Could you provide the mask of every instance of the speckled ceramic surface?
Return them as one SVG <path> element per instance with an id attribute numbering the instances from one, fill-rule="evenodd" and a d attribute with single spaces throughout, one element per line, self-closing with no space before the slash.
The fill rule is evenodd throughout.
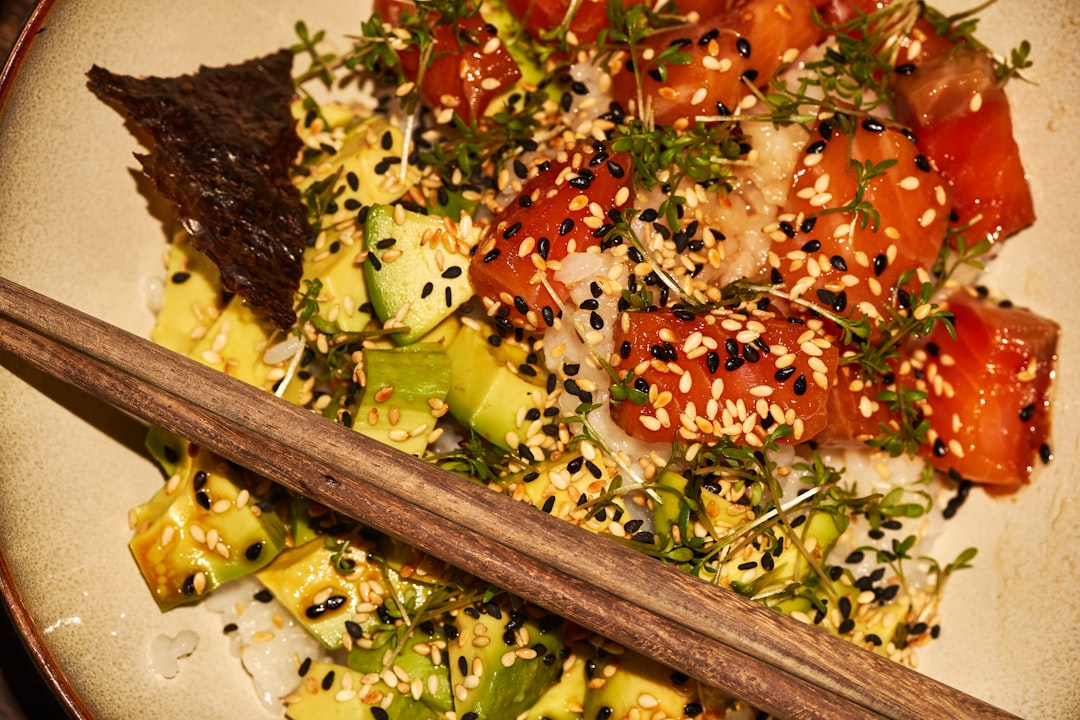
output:
<path id="1" fill-rule="evenodd" d="M 1032 179 L 1039 219 L 1037 226 L 1010 242 L 986 282 L 992 290 L 1058 319 L 1064 326 L 1057 391 L 1054 463 L 1018 496 L 995 500 L 975 491 L 935 554 L 946 559 L 970 544 L 981 548 L 976 568 L 956 577 L 947 592 L 942 640 L 923 653 L 921 670 L 1028 718 L 1080 718 L 1080 609 L 1080 497 L 1072 478 L 1078 457 L 1080 325 L 1062 305 L 1071 300 L 1080 262 L 1073 235 L 1080 222 L 1080 177 L 1073 159 L 1080 153 L 1075 38 L 1080 19 L 1074 3 L 1001 0 L 984 14 L 982 37 L 996 48 L 1009 48 L 1025 37 L 1034 42 L 1037 85 L 1010 85 L 1021 148 Z M 95 100 L 84 87 L 84 72 L 95 63 L 129 74 L 171 74 L 193 71 L 197 65 L 239 61 L 290 42 L 295 19 L 348 33 L 362 13 L 354 0 L 190 0 L 180 3 L 157 0 L 56 0 L 37 15 L 35 36 L 21 46 L 18 67 L 9 67 L 0 101 L 0 274 L 131 330 L 146 333 L 151 323 L 145 296 L 146 280 L 159 271 L 163 232 L 133 170 L 136 145 L 118 115 Z M 142 428 L 127 418 L 0 355 L 0 547 L 11 571 L 5 582 L 20 593 L 19 616 L 30 623 L 89 715 L 96 718 L 259 717 L 263 713 L 238 662 L 230 657 L 217 618 L 195 607 L 159 614 L 127 552 L 127 509 L 149 497 L 161 480 L 141 452 Z M 187 628 L 198 631 L 202 640 L 175 680 L 164 680 L 149 671 L 148 648 L 151 637 Z"/>

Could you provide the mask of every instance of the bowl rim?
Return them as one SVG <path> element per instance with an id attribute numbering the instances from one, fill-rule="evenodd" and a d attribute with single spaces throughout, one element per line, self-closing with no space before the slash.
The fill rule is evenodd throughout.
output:
<path id="1" fill-rule="evenodd" d="M 75 720 L 92 720 L 93 716 L 72 682 L 51 651 L 40 628 L 34 621 L 24 601 L 2 547 L 0 547 L 0 593 L 4 606 L 38 671 L 67 713 Z M 19 77 L 19 73 L 36 37 L 46 29 L 46 20 L 57 0 L 39 0 L 31 12 L 15 41 L 0 72 L 0 114 L 4 113 L 10 93 Z"/>

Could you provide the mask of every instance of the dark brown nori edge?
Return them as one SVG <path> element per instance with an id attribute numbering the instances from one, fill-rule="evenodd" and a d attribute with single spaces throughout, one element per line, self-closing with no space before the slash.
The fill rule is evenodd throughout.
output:
<path id="1" fill-rule="evenodd" d="M 294 299 L 302 274 L 302 255 L 310 230 L 300 194 L 289 180 L 289 169 L 301 145 L 289 105 L 295 93 L 291 76 L 292 54 L 284 50 L 239 64 L 213 68 L 201 67 L 196 74 L 169 78 L 120 76 L 95 65 L 88 73 L 88 88 L 149 136 L 150 154 L 137 156 L 145 172 L 193 237 L 193 244 L 219 267 L 224 287 L 264 312 L 275 325 L 285 330 L 295 322 Z"/>

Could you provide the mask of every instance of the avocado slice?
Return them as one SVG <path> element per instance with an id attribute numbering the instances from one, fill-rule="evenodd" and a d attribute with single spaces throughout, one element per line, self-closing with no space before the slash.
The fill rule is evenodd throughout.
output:
<path id="1" fill-rule="evenodd" d="M 584 707 L 589 679 L 587 670 L 590 666 L 590 661 L 593 656 L 592 648 L 584 641 L 567 639 L 567 645 L 560 657 L 561 670 L 557 681 L 546 690 L 528 711 L 525 720 L 582 720 L 584 716 Z"/>
<path id="2" fill-rule="evenodd" d="M 418 178 L 417 170 L 409 168 L 405 183 L 385 180 L 388 173 L 400 178 L 399 164 L 393 164 L 381 174 L 376 171 L 385 166 L 387 157 L 400 159 L 403 138 L 400 129 L 381 118 L 372 118 L 350 128 L 340 149 L 319 165 L 300 187 L 303 191 L 318 182 L 334 181 L 333 200 L 340 212 L 356 212 L 355 220 L 347 222 L 323 222 L 323 230 L 313 246 L 304 251 L 304 280 L 320 282 L 318 297 L 320 317 L 336 324 L 341 331 L 352 333 L 364 331 L 372 317 L 366 280 L 362 263 L 364 248 L 361 242 L 358 223 L 364 208 L 390 203 L 399 199 Z M 329 103 L 320 109 L 333 124 L 338 106 Z"/>
<path id="3" fill-rule="evenodd" d="M 359 212 L 361 207 L 392 203 L 402 197 L 420 177 L 420 171 L 412 165 L 406 169 L 403 183 L 400 162 L 403 149 L 403 135 L 398 127 L 382 117 L 370 117 L 347 129 L 339 149 L 311 168 L 310 173 L 299 186 L 302 193 L 306 192 L 318 183 L 334 180 L 333 200 L 342 212 Z M 332 125 L 340 120 L 340 107 L 329 103 L 319 108 Z M 300 136 L 310 146 L 318 142 L 301 126 Z"/>
<path id="4" fill-rule="evenodd" d="M 156 601 L 163 610 L 197 601 L 223 583 L 253 573 L 269 563 L 285 547 L 287 531 L 283 523 L 273 511 L 259 502 L 244 472 L 205 449 L 189 444 L 179 458 L 175 472 L 149 502 L 132 510 L 130 520 L 135 532 L 129 547 Z"/>
<path id="5" fill-rule="evenodd" d="M 556 680 L 561 669 L 560 657 L 564 647 L 561 619 L 532 606 L 513 609 L 505 595 L 500 600 L 471 605 L 458 611 L 453 626 L 447 626 L 451 679 L 456 717 L 495 718 L 515 718 L 530 708 Z"/>
<path id="6" fill-rule="evenodd" d="M 328 240 L 323 245 L 306 249 L 304 259 L 304 288 L 308 287 L 307 283 L 315 281 L 319 282 L 319 291 L 316 296 L 319 307 L 318 316 L 335 324 L 342 332 L 355 333 L 363 331 L 370 324 L 372 316 L 364 273 L 360 263 L 361 249 L 358 244 L 345 244 L 338 238 L 339 232 L 327 232 Z"/>
<path id="7" fill-rule="evenodd" d="M 581 509 L 585 503 L 595 500 L 609 490 L 616 472 L 600 460 L 593 462 L 588 460 L 578 451 L 568 451 L 559 456 L 559 460 L 536 463 L 517 473 L 508 476 L 504 481 L 510 494 L 516 497 L 520 488 L 532 505 L 548 513 L 596 533 L 606 532 L 612 521 L 617 521 L 625 511 L 620 498 L 611 499 L 612 505 L 591 514 L 589 509 Z"/>
<path id="8" fill-rule="evenodd" d="M 585 699 L 584 717 L 589 718 L 605 717 L 614 720 L 659 717 L 675 720 L 688 719 L 700 714 L 696 683 L 685 675 L 673 671 L 633 651 L 606 644 L 599 649 Z"/>
<path id="9" fill-rule="evenodd" d="M 346 646 L 345 634 L 355 640 L 372 635 L 403 614 L 410 615 L 425 604 L 438 587 L 413 569 L 408 573 L 390 566 L 381 553 L 382 540 L 363 532 L 345 536 L 319 535 L 301 546 L 285 551 L 256 576 L 282 605 L 315 637 L 326 647 L 333 650 Z"/>
<path id="10" fill-rule="evenodd" d="M 261 389 L 269 389 L 269 377 L 273 366 L 264 363 L 261 354 L 253 349 L 266 346 L 275 333 L 275 329 L 238 296 L 233 296 L 204 336 L 198 341 L 189 354 L 191 358 L 205 365 L 214 368 Z"/>
<path id="11" fill-rule="evenodd" d="M 381 678 L 372 683 L 370 675 L 336 664 L 309 660 L 304 661 L 300 666 L 302 681 L 297 691 L 286 698 L 286 717 L 292 720 L 436 720 L 442 716 L 408 694 L 386 684 Z"/>
<path id="12" fill-rule="evenodd" d="M 150 333 L 151 340 L 162 346 L 183 354 L 188 354 L 219 313 L 223 302 L 220 283 L 220 274 L 215 264 L 207 257 L 192 246 L 186 233 L 176 233 L 170 246 L 164 290 L 161 305 Z"/>
<path id="13" fill-rule="evenodd" d="M 878 654 L 889 657 L 888 647 L 897 637 L 898 632 L 905 622 L 910 606 L 909 601 L 898 599 L 897 601 L 881 605 L 864 617 L 857 612 L 853 617 L 854 625 L 842 634 L 830 613 L 826 613 L 817 626 L 826 631 L 852 641 L 860 639 L 862 644 Z M 788 615 L 799 611 L 811 619 L 817 617 L 817 609 L 807 597 L 795 597 L 784 600 L 775 607 Z M 846 597 L 853 607 L 858 607 L 856 599 L 861 591 L 851 585 L 835 582 L 833 586 L 839 593 L 840 597 Z M 817 601 L 827 606 L 834 600 L 822 589 L 817 594 Z M 881 642 L 871 643 L 864 639 L 872 635 Z"/>
<path id="14" fill-rule="evenodd" d="M 450 366 L 445 350 L 438 343 L 420 343 L 414 345 L 391 349 L 366 348 L 363 352 L 363 365 L 366 376 L 365 391 L 356 411 L 353 427 L 356 431 L 411 454 L 421 455 L 427 447 L 428 438 L 434 427 L 438 413 L 447 396 L 450 384 Z"/>
<path id="15" fill-rule="evenodd" d="M 369 254 L 363 266 L 372 305 L 377 315 L 387 329 L 401 329 L 391 335 L 398 345 L 412 344 L 474 295 L 468 279 L 469 256 L 467 248 L 475 244 L 477 230 L 468 238 L 462 238 L 447 217 L 425 215 L 386 205 L 373 205 L 368 212 L 364 230 L 365 248 Z"/>
<path id="16" fill-rule="evenodd" d="M 258 573 L 257 577 L 283 606 L 317 639 L 328 649 L 342 648 L 347 630 L 346 621 L 353 622 L 365 629 L 370 629 L 379 623 L 375 610 L 382 602 L 382 596 L 373 597 L 362 585 L 374 581 L 380 586 L 384 582 L 380 564 L 370 562 L 368 556 L 373 547 L 360 541 L 352 541 L 340 556 L 354 568 L 346 576 L 335 562 L 336 547 L 322 535 L 303 545 L 281 553 L 270 565 Z"/>
<path id="17" fill-rule="evenodd" d="M 451 373 L 451 384 L 447 399 L 451 413 L 457 420 L 488 441 L 507 450 L 516 450 L 519 442 L 526 439 L 532 420 L 525 419 L 523 410 L 542 411 L 547 404 L 546 390 L 512 370 L 497 353 L 505 356 L 506 350 L 493 348 L 487 341 L 486 336 L 472 325 L 464 324 L 447 349 Z"/>
<path id="18" fill-rule="evenodd" d="M 388 671 L 395 677 L 398 690 L 437 712 L 447 713 L 455 709 L 450 684 L 450 675 L 445 650 L 447 643 L 446 635 L 441 626 L 428 620 L 413 627 L 383 631 L 374 635 L 371 648 L 356 647 L 349 653 L 347 664 L 352 669 L 365 674 L 374 673 L 389 681 Z"/>

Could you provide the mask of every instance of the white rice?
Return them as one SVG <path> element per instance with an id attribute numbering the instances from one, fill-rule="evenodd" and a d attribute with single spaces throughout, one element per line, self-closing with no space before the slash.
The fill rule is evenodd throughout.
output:
<path id="1" fill-rule="evenodd" d="M 297 690 L 301 680 L 297 671 L 299 665 L 307 657 L 317 660 L 330 660 L 329 654 L 291 615 L 284 607 L 275 601 L 264 602 L 255 599 L 255 595 L 265 588 L 252 576 L 228 583 L 209 596 L 204 604 L 208 610 L 221 614 L 233 654 L 239 658 L 252 680 L 257 695 L 270 711 L 282 713 L 282 698 Z"/>

